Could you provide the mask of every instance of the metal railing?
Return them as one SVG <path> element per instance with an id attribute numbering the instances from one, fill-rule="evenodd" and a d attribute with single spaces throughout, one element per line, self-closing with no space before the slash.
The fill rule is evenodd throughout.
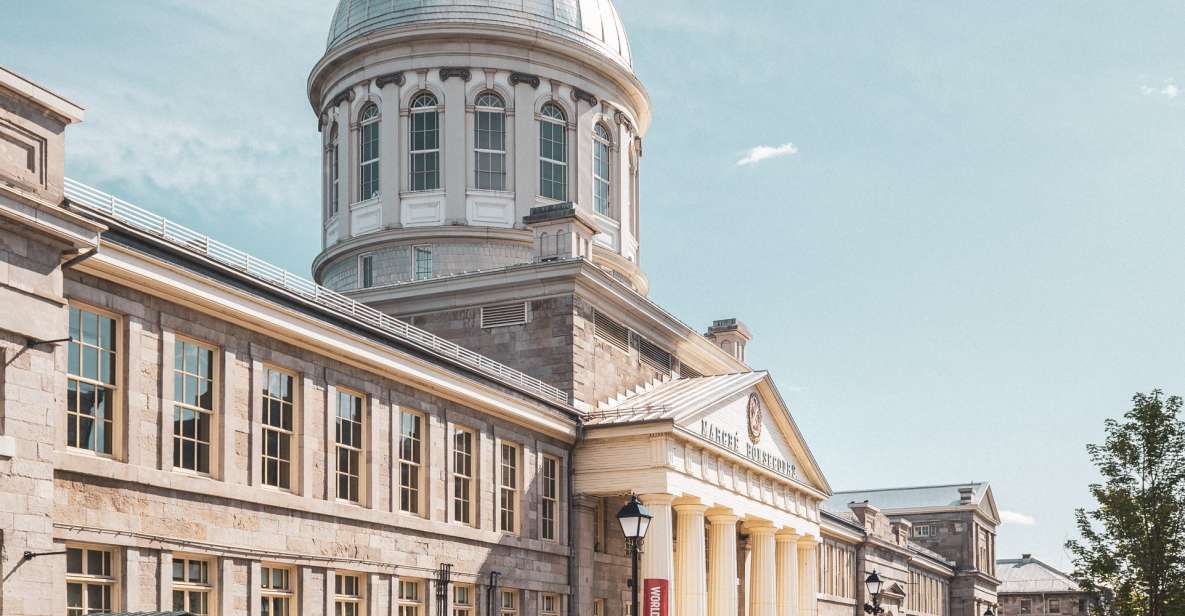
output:
<path id="1" fill-rule="evenodd" d="M 72 203 L 112 218 L 242 272 L 260 281 L 297 295 L 322 307 L 379 329 L 405 342 L 449 358 L 501 381 L 561 404 L 569 404 L 568 395 L 559 389 L 495 361 L 379 311 L 188 228 L 81 182 L 65 178 L 65 193 Z"/>

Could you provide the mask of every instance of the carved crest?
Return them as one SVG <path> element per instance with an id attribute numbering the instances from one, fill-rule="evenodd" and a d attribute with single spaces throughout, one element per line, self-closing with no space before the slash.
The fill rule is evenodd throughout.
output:
<path id="1" fill-rule="evenodd" d="M 757 444 L 760 440 L 763 428 L 763 413 L 759 396 L 755 392 L 749 396 L 747 411 L 748 434 L 752 443 Z"/>

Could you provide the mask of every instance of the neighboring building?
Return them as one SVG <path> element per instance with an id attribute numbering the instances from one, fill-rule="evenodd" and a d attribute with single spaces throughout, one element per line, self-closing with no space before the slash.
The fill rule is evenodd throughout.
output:
<path id="1" fill-rule="evenodd" d="M 1024 554 L 1020 559 L 1003 559 L 996 562 L 1001 582 L 999 589 L 1000 616 L 1084 616 L 1088 614 L 1094 601 L 1090 594 L 1083 591 L 1074 580 L 1064 573 L 1028 554 Z"/>
<path id="2" fill-rule="evenodd" d="M 860 582 L 853 596 L 837 599 L 854 600 L 857 608 L 868 601 L 862 582 L 873 570 L 886 580 L 886 599 L 889 611 L 899 610 L 909 614 L 948 614 L 952 616 L 980 616 L 989 608 L 997 605 L 998 578 L 995 563 L 996 530 L 1001 521 L 990 486 L 986 483 L 963 484 L 835 493 L 823 506 L 828 515 L 824 519 L 841 520 L 857 526 L 863 534 L 858 544 L 840 524 L 825 524 L 823 532 L 837 543 L 846 542 L 848 550 L 863 550 L 866 555 L 858 557 L 855 574 Z M 845 606 L 847 602 L 821 596 L 821 607 L 825 603 Z"/>
<path id="3" fill-rule="evenodd" d="M 28 616 L 179 609 L 218 616 L 429 615 L 446 599 L 452 616 L 620 616 L 625 612 L 629 565 L 614 515 L 628 494 L 638 493 L 654 514 L 642 564 L 643 578 L 669 584 L 671 613 L 683 616 L 809 616 L 815 612 L 821 505 L 832 492 L 770 376 L 744 363 L 750 332 L 735 319 L 722 319 L 703 335 L 647 299 L 639 242 L 641 140 L 650 122 L 649 100 L 633 72 L 624 31 L 610 0 L 505 3 L 459 0 L 445 7 L 374 0 L 341 0 L 325 53 L 308 81 L 324 144 L 323 251 L 313 266 L 317 285 L 63 175 L 64 128 L 83 119 L 83 109 L 21 77 L 0 69 L 0 529 L 0 614 Z M 433 581 L 451 564 L 447 587 Z"/>

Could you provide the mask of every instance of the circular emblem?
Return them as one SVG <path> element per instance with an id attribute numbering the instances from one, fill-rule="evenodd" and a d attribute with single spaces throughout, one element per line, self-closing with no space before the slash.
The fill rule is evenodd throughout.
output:
<path id="1" fill-rule="evenodd" d="M 748 434 L 752 443 L 757 444 L 761 438 L 763 427 L 763 421 L 761 405 L 759 397 L 755 392 L 749 397 L 747 410 L 748 428 Z"/>

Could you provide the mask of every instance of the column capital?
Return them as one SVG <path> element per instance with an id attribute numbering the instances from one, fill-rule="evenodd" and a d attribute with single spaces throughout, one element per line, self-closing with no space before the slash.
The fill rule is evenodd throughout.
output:
<path id="1" fill-rule="evenodd" d="M 776 532 L 775 537 L 776 541 L 780 543 L 797 543 L 802 536 L 794 528 L 788 528 L 786 529 L 781 529 Z"/>
<path id="2" fill-rule="evenodd" d="M 739 521 L 739 517 L 731 510 L 723 508 L 711 508 L 706 512 L 706 516 L 711 523 L 716 524 L 735 524 Z"/>
<path id="3" fill-rule="evenodd" d="M 798 540 L 798 546 L 805 548 L 809 548 L 817 546 L 820 542 L 818 538 L 812 535 L 802 535 Z"/>
<path id="4" fill-rule="evenodd" d="M 746 524 L 746 529 L 750 535 L 761 537 L 774 534 L 776 532 L 776 528 L 772 524 L 763 522 L 761 523 L 752 523 Z"/>
<path id="5" fill-rule="evenodd" d="M 709 510 L 709 506 L 696 502 L 676 502 L 673 506 L 676 513 L 695 513 L 704 514 Z"/>
<path id="6" fill-rule="evenodd" d="M 656 505 L 665 505 L 670 506 L 676 498 L 674 495 L 661 493 L 655 493 L 653 494 L 639 494 L 638 497 L 646 506 Z"/>

